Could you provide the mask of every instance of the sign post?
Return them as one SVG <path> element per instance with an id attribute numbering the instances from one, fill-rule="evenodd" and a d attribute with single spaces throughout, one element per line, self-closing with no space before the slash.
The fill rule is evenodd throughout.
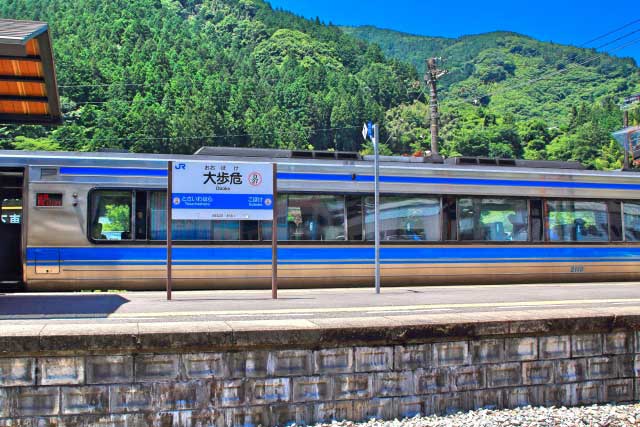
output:
<path id="1" fill-rule="evenodd" d="M 172 282 L 171 259 L 172 242 L 171 225 L 173 220 L 234 221 L 273 221 L 272 253 L 273 257 L 272 288 L 272 297 L 277 298 L 277 228 L 275 210 L 276 166 L 268 163 L 255 163 L 204 161 L 169 162 L 168 174 L 167 227 L 167 298 L 171 300 L 171 286 Z"/>
<path id="2" fill-rule="evenodd" d="M 166 253 L 167 261 L 167 276 L 166 287 L 167 299 L 169 302 L 172 298 L 172 225 L 172 206 L 173 180 L 172 178 L 173 162 L 169 160 L 168 165 L 168 184 L 166 206 L 166 224 L 167 255 Z"/>
<path id="3" fill-rule="evenodd" d="M 277 219 L 278 215 L 277 206 L 277 165 L 275 162 L 272 167 L 273 193 L 273 199 L 272 238 L 272 299 L 278 299 L 277 267 L 278 259 L 277 254 L 278 228 Z"/>
<path id="4" fill-rule="evenodd" d="M 380 195 L 379 162 L 379 126 L 370 122 L 363 125 L 362 134 L 365 140 L 371 137 L 374 151 L 374 236 L 375 245 L 374 249 L 375 253 L 374 257 L 375 259 L 375 290 L 378 295 L 381 291 L 380 249 L 380 216 L 379 209 Z"/>

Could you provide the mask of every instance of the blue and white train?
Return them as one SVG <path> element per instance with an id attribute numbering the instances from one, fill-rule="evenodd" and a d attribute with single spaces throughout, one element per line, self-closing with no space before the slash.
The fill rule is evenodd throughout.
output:
<path id="1" fill-rule="evenodd" d="M 374 272 L 373 185 L 373 159 L 350 153 L 241 149 L 203 148 L 194 157 L 139 154 L 0 151 L 0 285 L 16 284 L 30 290 L 163 289 L 166 275 L 166 197 L 168 161 L 192 160 L 273 162 L 277 164 L 278 200 L 279 283 L 283 287 L 323 287 L 372 285 Z M 421 285 L 640 280 L 640 173 L 588 171 L 573 163 L 461 158 L 434 164 L 423 158 L 383 157 L 381 163 L 381 234 L 382 286 Z M 253 221 L 178 221 L 172 223 L 174 289 L 262 288 L 270 286 L 272 222 Z"/>

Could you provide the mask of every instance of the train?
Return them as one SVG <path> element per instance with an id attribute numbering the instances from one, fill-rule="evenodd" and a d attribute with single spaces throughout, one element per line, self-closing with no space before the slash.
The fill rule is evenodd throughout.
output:
<path id="1" fill-rule="evenodd" d="M 278 281 L 282 288 L 374 286 L 374 163 L 372 157 L 346 152 L 204 147 L 192 155 L 170 155 L 109 152 L 44 152 L 0 151 L 0 287 L 16 286 L 32 291 L 126 290 L 159 290 L 165 287 L 167 271 L 167 166 L 169 161 L 238 162 L 274 163 L 277 168 L 277 199 Z M 580 163 L 461 157 L 439 161 L 422 157 L 382 156 L 380 160 L 380 248 L 382 286 L 537 283 L 640 280 L 640 174 L 632 171 L 588 171 Z M 269 221 L 174 220 L 172 224 L 173 289 L 256 289 L 271 287 L 273 222 Z"/>

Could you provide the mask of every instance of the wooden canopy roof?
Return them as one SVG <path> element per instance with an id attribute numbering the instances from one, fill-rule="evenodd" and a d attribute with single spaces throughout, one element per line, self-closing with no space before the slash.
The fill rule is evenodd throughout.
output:
<path id="1" fill-rule="evenodd" d="M 47 23 L 41 22 L 8 20 L 0 18 L 0 124 L 13 123 L 52 124 L 60 123 L 62 119 L 50 36 Z"/>

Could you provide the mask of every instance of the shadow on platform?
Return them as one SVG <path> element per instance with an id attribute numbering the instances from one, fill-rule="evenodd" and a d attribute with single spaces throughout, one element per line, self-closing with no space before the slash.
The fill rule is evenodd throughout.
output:
<path id="1" fill-rule="evenodd" d="M 129 300 L 118 294 L 58 295 L 22 295 L 0 294 L 0 318 L 5 318 L 11 316 L 18 316 L 22 319 L 31 317 L 36 318 L 54 315 L 88 317 L 105 317 L 114 312 Z"/>

